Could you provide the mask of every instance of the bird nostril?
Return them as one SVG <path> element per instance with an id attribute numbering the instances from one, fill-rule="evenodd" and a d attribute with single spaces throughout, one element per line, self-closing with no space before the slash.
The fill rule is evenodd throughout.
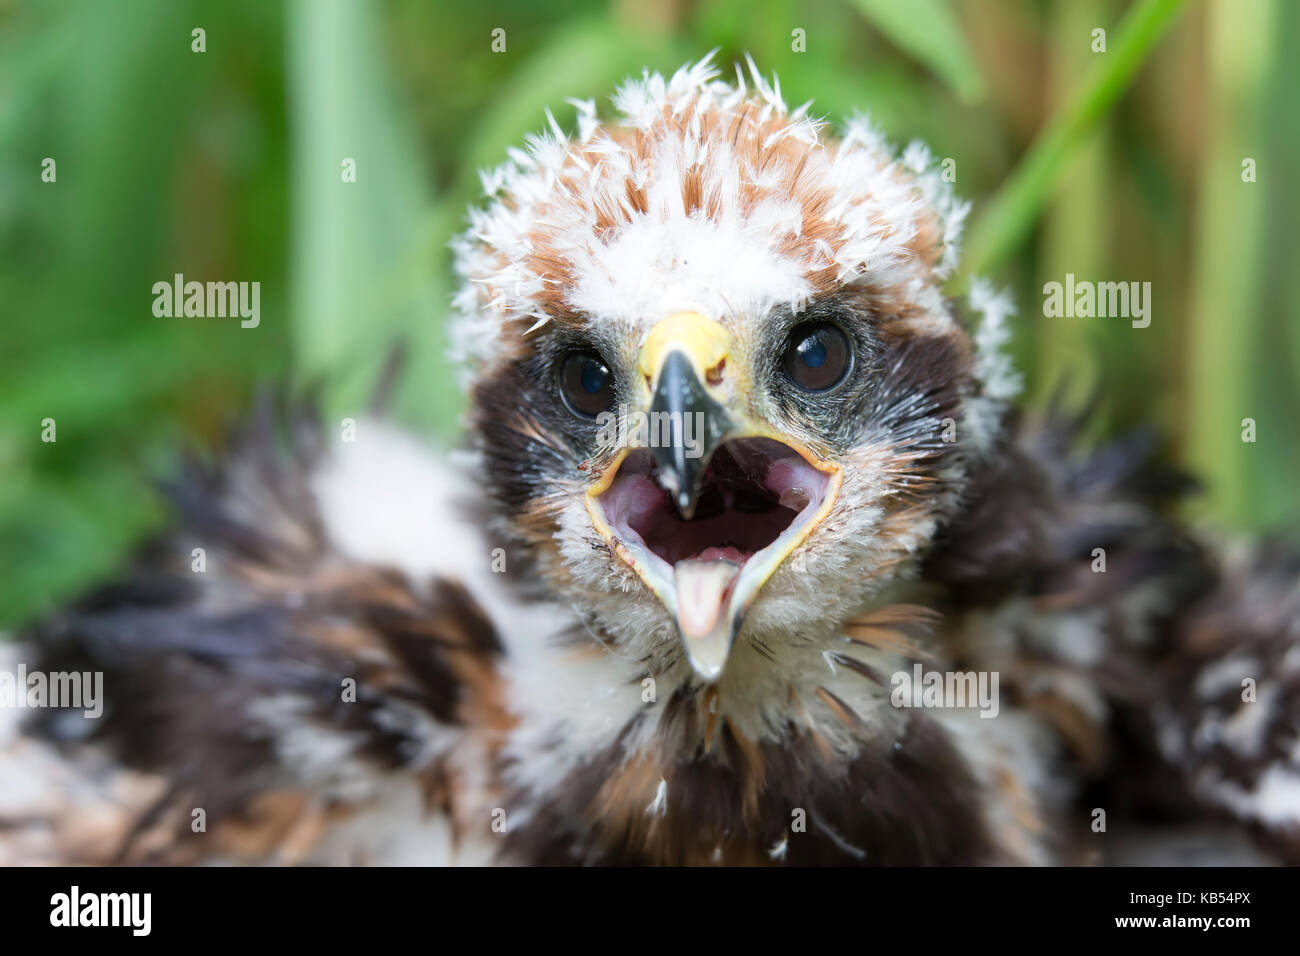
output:
<path id="1" fill-rule="evenodd" d="M 722 383 L 726 362 L 724 357 L 711 369 L 706 372 L 706 381 L 709 386 L 716 386 Z"/>

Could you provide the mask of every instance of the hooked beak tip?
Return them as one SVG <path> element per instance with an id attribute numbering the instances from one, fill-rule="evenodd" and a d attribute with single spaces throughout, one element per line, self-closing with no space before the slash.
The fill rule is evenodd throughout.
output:
<path id="1" fill-rule="evenodd" d="M 711 395 L 698 376 L 689 356 L 682 350 L 671 350 L 659 371 L 649 409 L 655 421 L 666 423 L 667 436 L 660 433 L 660 441 L 653 446 L 652 451 L 660 467 L 658 479 L 661 487 L 667 492 L 683 517 L 689 520 L 693 515 L 700 482 L 713 450 L 733 428 L 733 422 L 726 409 Z"/>

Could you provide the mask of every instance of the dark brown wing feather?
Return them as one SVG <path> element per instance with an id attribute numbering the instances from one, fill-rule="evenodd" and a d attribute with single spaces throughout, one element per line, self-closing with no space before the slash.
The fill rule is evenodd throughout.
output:
<path id="1" fill-rule="evenodd" d="M 1251 791 L 1271 768 L 1287 767 L 1297 784 L 1300 723 L 1300 560 L 1281 546 L 1259 545 L 1234 565 L 1220 549 L 1191 534 L 1171 516 L 1171 508 L 1196 485 L 1158 462 L 1150 432 L 1140 431 L 1086 453 L 1076 450 L 1082 418 L 1054 412 L 1019 427 L 975 480 L 963 518 L 943 535 L 926 565 L 925 577 L 944 586 L 949 596 L 947 636 L 956 661 L 1001 672 L 1004 694 L 1048 720 L 1065 744 L 1081 781 L 1078 834 L 1092 841 L 1086 818 L 1093 808 L 1105 808 L 1112 819 L 1139 826 L 1236 821 L 1263 832 L 1268 851 L 1295 854 L 1300 805 L 1293 807 L 1289 824 L 1262 825 L 1214 796 L 1205 779 L 1227 779 Z M 1003 619 L 1011 630 L 1010 653 L 980 644 L 967 622 L 1009 600 L 1023 601 L 1023 613 Z M 1233 749 L 1232 740 L 1206 740 L 1236 714 L 1244 723 L 1250 706 L 1267 706 L 1256 747 L 1248 756 Z M 1197 681 L 1240 658 L 1265 695 L 1261 703 L 1242 703 L 1240 680 L 1221 682 L 1212 697 L 1197 690 Z M 1096 638 L 1092 647 L 1074 646 L 1070 635 L 1083 630 Z M 1104 551 L 1104 572 L 1096 562 Z"/>
<path id="2" fill-rule="evenodd" d="M 264 860 L 287 847 L 303 853 L 325 816 L 345 813 L 358 776 L 401 769 L 422 777 L 432 798 L 450 802 L 452 784 L 433 738 L 449 729 L 504 719 L 496 700 L 495 661 L 502 648 L 489 619 L 462 586 L 450 580 L 410 581 L 397 571 L 352 564 L 330 549 L 306 478 L 320 448 L 320 430 L 309 416 L 297 415 L 286 434 L 268 404 L 236 438 L 221 467 L 190 466 L 169 491 L 182 519 L 179 529 L 147 547 L 130 575 L 41 624 L 24 637 L 29 671 L 103 671 L 107 712 L 96 721 L 68 711 L 43 711 L 27 733 L 70 761 L 97 753 L 118 773 L 134 775 L 140 794 L 105 827 L 112 834 L 91 844 L 81 837 L 57 851 L 71 858 L 184 861 L 212 854 Z M 296 758 L 285 743 L 308 730 L 335 755 L 335 770 Z M 53 791 L 48 798 L 52 816 L 73 810 Z M 59 832 L 64 821 L 28 819 L 24 824 Z M 191 570 L 193 547 L 206 551 L 206 571 Z M 193 809 L 206 813 L 206 833 L 193 834 Z M 11 837 L 25 822 L 9 820 Z"/>

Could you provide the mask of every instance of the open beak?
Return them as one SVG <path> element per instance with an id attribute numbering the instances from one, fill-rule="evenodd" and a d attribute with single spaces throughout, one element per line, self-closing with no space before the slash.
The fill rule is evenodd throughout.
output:
<path id="1" fill-rule="evenodd" d="M 588 492 L 587 504 L 595 527 L 673 614 L 684 651 L 698 677 L 711 683 L 720 677 L 744 617 L 764 583 L 829 512 L 841 481 L 840 469 L 801 444 L 747 418 L 745 389 L 726 379 L 735 374 L 728 333 L 719 323 L 695 313 L 681 313 L 661 321 L 651 330 L 640 352 L 639 366 L 643 381 L 644 428 L 632 428 L 628 445 Z"/>

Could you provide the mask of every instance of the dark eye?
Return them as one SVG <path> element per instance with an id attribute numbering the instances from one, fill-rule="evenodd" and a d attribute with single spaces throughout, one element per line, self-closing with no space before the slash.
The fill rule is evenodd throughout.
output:
<path id="1" fill-rule="evenodd" d="M 792 333 L 782 360 L 785 372 L 798 387 L 809 392 L 825 391 L 840 383 L 845 377 L 852 363 L 852 352 L 848 339 L 840 329 L 830 323 L 807 323 L 796 328 Z"/>
<path id="2" fill-rule="evenodd" d="M 574 352 L 563 358 L 560 370 L 560 386 L 565 402 L 574 413 L 586 418 L 593 418 L 612 407 L 614 399 L 614 376 L 600 356 L 592 352 Z"/>

